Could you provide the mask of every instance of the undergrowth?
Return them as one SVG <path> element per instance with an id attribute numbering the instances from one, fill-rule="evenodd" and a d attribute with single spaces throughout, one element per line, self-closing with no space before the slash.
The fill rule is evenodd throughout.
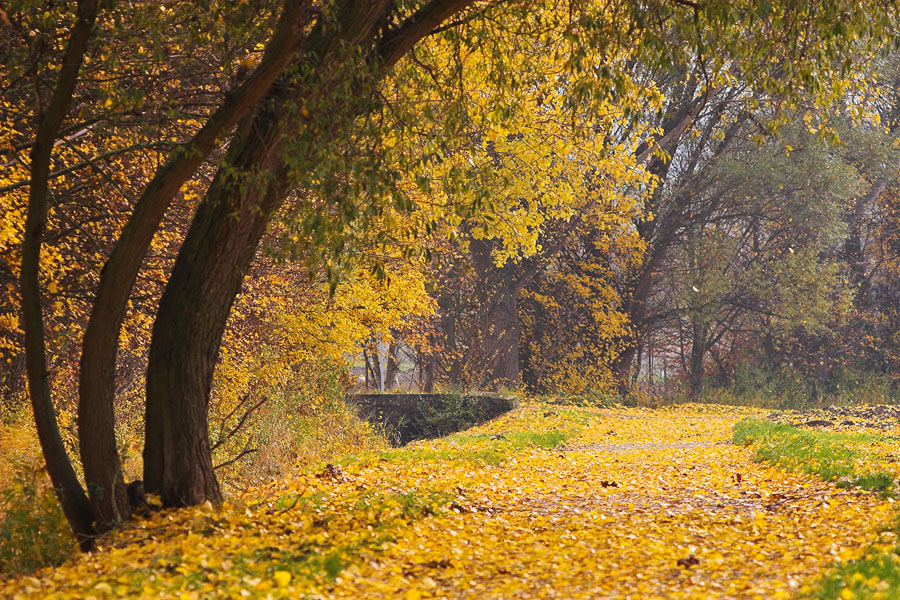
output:
<path id="1" fill-rule="evenodd" d="M 767 369 L 744 362 L 738 365 L 729 384 L 725 385 L 715 385 L 711 381 L 697 400 L 701 402 L 778 409 L 806 409 L 827 406 L 849 406 L 865 404 L 898 404 L 900 398 L 891 377 L 846 365 L 830 371 L 826 379 L 820 380 L 804 374 L 793 368 Z M 680 394 L 687 398 L 686 391 Z"/>
<path id="2" fill-rule="evenodd" d="M 22 419 L 11 419 L 6 424 L 0 425 L 0 574 L 11 575 L 32 572 L 42 567 L 59 565 L 78 551 L 44 468 L 33 426 Z"/>
<path id="3" fill-rule="evenodd" d="M 382 450 L 388 446 L 385 435 L 360 417 L 344 400 L 347 389 L 347 382 L 342 371 L 325 363 L 314 376 L 309 376 L 302 386 L 284 388 L 274 387 L 258 393 L 253 402 L 261 402 L 260 408 L 243 424 L 237 434 L 226 440 L 214 453 L 215 463 L 227 463 L 250 447 L 253 451 L 217 473 L 226 492 L 235 492 L 253 485 L 261 485 L 308 466 L 332 462 L 344 455 L 357 452 Z M 216 415 L 214 419 L 226 424 L 218 429 L 228 431 L 238 423 L 241 411 L 229 417 Z M 218 430 L 212 427 L 211 436 L 215 445 Z M 225 412 L 232 407 L 227 405 L 213 412 Z"/>

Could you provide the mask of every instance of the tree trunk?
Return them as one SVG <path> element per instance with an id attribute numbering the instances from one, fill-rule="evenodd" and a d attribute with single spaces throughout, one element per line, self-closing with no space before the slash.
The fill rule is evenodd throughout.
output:
<path id="1" fill-rule="evenodd" d="M 384 384 L 384 391 L 391 391 L 397 384 L 397 377 L 400 371 L 398 358 L 399 344 L 396 340 L 389 344 L 388 349 L 387 361 Z"/>
<path id="2" fill-rule="evenodd" d="M 374 391 L 381 392 L 385 391 L 384 384 L 382 378 L 382 373 L 380 356 L 377 342 L 370 343 L 367 355 L 367 368 L 369 368 L 374 382 Z"/>
<path id="3" fill-rule="evenodd" d="M 689 375 L 690 397 L 697 400 L 702 392 L 704 380 L 704 361 L 707 348 L 707 338 L 709 330 L 709 326 L 704 323 L 696 321 L 692 321 L 692 341 L 690 359 L 690 368 Z"/>
<path id="4" fill-rule="evenodd" d="M 644 261 L 622 308 L 623 312 L 627 315 L 631 330 L 623 340 L 623 348 L 614 361 L 611 369 L 616 379 L 619 394 L 623 396 L 627 395 L 631 387 L 635 368 L 635 360 L 643 340 L 644 333 L 648 324 L 646 323 L 647 305 L 652 285 L 653 271 L 657 261 Z"/>
<path id="5" fill-rule="evenodd" d="M 434 389 L 436 358 L 433 354 L 426 357 L 427 362 L 425 367 L 424 382 L 422 388 L 425 393 L 433 393 Z"/>
<path id="6" fill-rule="evenodd" d="M 482 303 L 473 338 L 464 359 L 464 368 L 470 373 L 469 380 L 481 387 L 489 387 L 495 390 L 505 386 L 517 387 L 521 381 L 519 353 L 520 329 L 518 317 L 518 296 L 520 289 L 514 280 L 514 265 L 510 264 L 498 268 L 493 262 L 491 242 L 483 240 L 471 240 L 469 248 L 478 278 L 476 296 Z"/>
<path id="7" fill-rule="evenodd" d="M 440 361 L 447 364 L 447 382 L 453 387 L 460 382 L 462 367 L 461 357 L 459 352 L 457 336 L 457 327 L 459 319 L 459 304 L 457 300 L 457 290 L 453 289 L 448 291 L 442 291 L 437 300 L 439 314 L 441 343 L 440 345 L 441 355 L 432 354 L 430 363 L 431 387 L 433 387 L 435 372 Z"/>
<path id="8" fill-rule="evenodd" d="M 144 483 L 147 493 L 159 493 L 165 506 L 184 506 L 220 500 L 221 495 L 213 469 L 208 438 L 208 403 L 212 377 L 226 320 L 270 215 L 280 201 L 254 188 L 235 199 L 233 192 L 238 185 L 223 168 L 215 178 L 190 227 L 161 300 L 153 330 L 148 363 L 144 461 Z M 237 170 L 264 172 L 277 167 L 277 155 L 270 151 L 276 147 L 277 128 L 270 126 L 240 145 L 234 145 L 226 161 Z"/>
<path id="9" fill-rule="evenodd" d="M 326 123 L 336 115 L 326 114 L 328 94 L 358 75 L 355 70 L 335 59 L 349 50 L 370 48 L 393 6 L 393 2 L 356 0 L 335 7 L 336 22 L 319 23 L 310 35 L 308 79 L 296 85 L 289 79 L 275 86 L 258 114 L 238 128 L 240 132 L 194 218 L 161 301 L 153 330 L 147 379 L 146 440 L 144 455 L 146 491 L 159 493 L 165 505 L 179 506 L 221 499 L 209 455 L 207 412 L 212 375 L 228 314 L 269 221 L 284 200 L 289 187 L 290 166 L 282 163 L 282 143 L 287 131 L 312 137 L 299 123 L 284 119 L 284 115 L 294 113 L 289 107 L 303 106 L 308 95 L 315 92 L 318 113 L 307 116 L 310 122 Z M 431 2 L 396 29 L 387 32 L 374 50 L 373 64 L 391 67 L 415 42 L 469 2 Z M 258 185 L 258 175 L 273 174 L 268 185 Z M 308 143 L 327 144 L 328 140 L 318 135 Z"/>
<path id="10" fill-rule="evenodd" d="M 218 139 L 258 102 L 297 51 L 303 38 L 303 29 L 314 14 L 307 1 L 287 0 L 278 27 L 259 66 L 240 87 L 234 90 L 191 140 L 173 153 L 167 162 L 157 172 L 140 197 L 102 272 L 96 297 L 85 333 L 80 367 L 78 424 L 81 456 L 92 504 L 100 527 L 104 528 L 130 518 L 131 510 L 127 497 L 115 440 L 114 411 L 116 360 L 119 336 L 129 297 L 143 260 L 165 212 L 183 185 L 219 145 Z"/>
<path id="11" fill-rule="evenodd" d="M 72 26 L 58 79 L 46 112 L 42 112 L 43 107 L 38 106 L 39 124 L 35 143 L 31 153 L 31 179 L 22 250 L 20 277 L 22 300 L 21 310 L 25 341 L 26 373 L 37 431 L 48 472 L 64 513 L 83 551 L 92 549 L 94 533 L 92 509 L 74 471 L 60 435 L 51 396 L 47 363 L 39 281 L 40 257 L 48 191 L 49 168 L 55 139 L 68 110 L 79 72 L 98 11 L 97 0 L 83 0 L 78 3 L 75 21 Z"/>

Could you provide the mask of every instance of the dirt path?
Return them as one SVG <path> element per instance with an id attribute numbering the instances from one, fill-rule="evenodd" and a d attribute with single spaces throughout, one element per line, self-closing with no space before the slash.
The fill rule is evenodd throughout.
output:
<path id="1" fill-rule="evenodd" d="M 474 468 L 460 484 L 466 501 L 449 513 L 414 522 L 399 538 L 343 572 L 328 596 L 347 598 L 773 598 L 791 597 L 828 564 L 858 555 L 875 536 L 873 528 L 890 519 L 892 504 L 869 493 L 838 489 L 814 480 L 784 473 L 750 461 L 750 451 L 728 443 L 736 414 L 696 414 L 677 412 L 638 415 L 605 412 L 582 435 L 553 451 L 533 451 L 501 467 Z M 503 422 L 492 425 L 497 432 L 504 432 Z"/>

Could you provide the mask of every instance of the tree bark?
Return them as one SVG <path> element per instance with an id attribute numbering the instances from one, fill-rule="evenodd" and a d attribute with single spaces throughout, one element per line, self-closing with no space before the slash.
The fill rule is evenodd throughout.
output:
<path id="1" fill-rule="evenodd" d="M 81 550 L 86 551 L 92 549 L 94 533 L 92 509 L 74 471 L 60 434 L 52 401 L 49 382 L 39 281 L 40 256 L 48 190 L 48 179 L 51 157 L 57 133 L 68 111 L 72 96 L 98 11 L 97 0 L 83 0 L 78 3 L 75 21 L 72 26 L 57 83 L 46 111 L 38 105 L 39 123 L 36 139 L 31 154 L 29 198 L 25 225 L 20 276 L 22 295 L 22 323 L 24 331 L 27 378 L 37 431 L 48 472 L 65 515 L 76 536 Z"/>
<path id="2" fill-rule="evenodd" d="M 190 141 L 174 152 L 143 191 L 102 272 L 97 293 L 84 337 L 79 384 L 80 400 L 78 416 L 80 451 L 91 500 L 99 527 L 104 529 L 130 518 L 131 508 L 127 498 L 115 439 L 114 414 L 116 359 L 119 335 L 130 295 L 141 265 L 165 212 L 183 185 L 219 145 L 218 139 L 258 102 L 300 48 L 304 31 L 314 13 L 308 1 L 286 0 L 277 28 L 260 64 L 238 89 L 234 90 Z"/>
<path id="3" fill-rule="evenodd" d="M 498 268 L 493 262 L 491 242 L 483 240 L 471 240 L 469 248 L 478 279 L 476 294 L 482 306 L 473 337 L 464 359 L 463 368 L 470 372 L 471 383 L 496 390 L 502 387 L 516 387 L 521 383 L 519 350 L 520 332 L 518 313 L 518 295 L 521 289 L 514 277 L 515 266 L 511 263 Z"/>
<path id="4" fill-rule="evenodd" d="M 377 342 L 372 341 L 369 345 L 367 356 L 367 368 L 370 369 L 374 383 L 374 390 L 377 392 L 385 392 L 385 387 L 382 378 L 382 372 L 380 356 Z"/>
<path id="5" fill-rule="evenodd" d="M 194 218 L 161 301 L 153 330 L 147 379 L 146 442 L 144 453 L 146 491 L 159 493 L 165 505 L 179 506 L 219 500 L 220 493 L 210 462 L 207 426 L 207 411 L 212 375 L 228 314 L 269 221 L 283 202 L 290 187 L 290 165 L 283 163 L 283 136 L 290 130 L 309 136 L 299 122 L 284 119 L 291 106 L 302 106 L 309 93 L 316 93 L 316 109 L 325 112 L 329 93 L 358 74 L 336 59 L 355 47 L 385 69 L 391 67 L 415 42 L 452 14 L 467 5 L 468 1 L 431 2 L 376 44 L 376 37 L 393 7 L 393 2 L 356 0 L 335 6 L 335 20 L 326 24 L 320 22 L 310 35 L 308 79 L 298 84 L 287 81 L 275 85 L 255 118 L 246 119 L 226 158 L 226 166 L 220 169 Z M 267 186 L 241 184 L 266 173 L 275 173 Z M 310 122 L 328 122 L 334 114 L 310 114 Z M 319 137 L 314 143 L 327 144 L 329 140 Z M 374 45 L 374 55 L 364 50 Z"/>
<path id="6" fill-rule="evenodd" d="M 221 494 L 214 474 L 209 445 L 207 412 L 211 381 L 225 322 L 265 226 L 268 214 L 277 202 L 263 192 L 245 193 L 239 205 L 230 198 L 234 183 L 226 170 L 220 170 L 194 218 L 161 301 L 153 328 L 148 365 L 144 460 L 144 481 L 146 492 L 160 494 L 165 506 L 184 506 L 220 500 Z M 261 170 L 277 167 L 276 157 L 266 150 L 276 132 L 271 128 L 243 145 L 236 144 L 228 160 L 231 165 L 257 165 Z"/>
<path id="7" fill-rule="evenodd" d="M 384 386 L 384 391 L 391 391 L 397 384 L 397 377 L 400 370 L 398 358 L 399 344 L 397 341 L 393 341 L 388 346 L 387 364 L 386 366 Z"/>
<path id="8" fill-rule="evenodd" d="M 707 348 L 707 338 L 709 331 L 709 325 L 692 319 L 692 341 L 690 359 L 689 383 L 690 387 L 690 397 L 695 400 L 701 395 L 704 381 L 704 361 Z"/>

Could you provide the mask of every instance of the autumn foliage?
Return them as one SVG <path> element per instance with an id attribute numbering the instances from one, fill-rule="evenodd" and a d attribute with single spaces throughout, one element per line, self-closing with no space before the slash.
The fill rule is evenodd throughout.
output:
<path id="1" fill-rule="evenodd" d="M 462 0 L 215 1 L 207 3 L 14 0 L 0 5 L 0 567 L 18 573 L 65 562 L 76 546 L 101 553 L 69 560 L 53 577 L 11 580 L 2 590 L 27 597 L 406 596 L 537 597 L 566 583 L 566 596 L 698 597 L 818 593 L 841 578 L 817 579 L 834 560 L 880 553 L 876 533 L 892 516 L 886 499 L 894 483 L 887 433 L 797 433 L 796 422 L 758 425 L 762 412 L 697 406 L 654 412 L 629 407 L 700 401 L 807 409 L 838 403 L 888 402 L 900 398 L 900 236 L 900 103 L 896 5 L 879 2 L 580 1 L 520 3 Z M 390 432 L 359 417 L 348 397 L 361 391 L 500 391 L 528 398 L 523 409 L 462 435 L 390 451 Z M 851 485 L 784 457 L 799 445 L 874 471 L 846 474 Z M 839 594 L 883 593 L 889 577 L 870 574 Z M 805 554 L 798 539 L 829 552 Z"/>

